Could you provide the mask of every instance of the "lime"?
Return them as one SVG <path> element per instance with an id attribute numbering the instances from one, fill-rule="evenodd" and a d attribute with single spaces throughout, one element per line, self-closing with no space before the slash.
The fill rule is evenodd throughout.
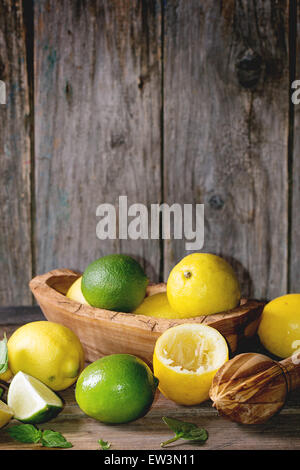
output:
<path id="1" fill-rule="evenodd" d="M 13 418 L 14 414 L 12 409 L 2 401 L 0 401 L 0 428 L 2 428 L 4 426 Z"/>
<path id="2" fill-rule="evenodd" d="M 70 287 L 67 292 L 66 297 L 67 297 L 82 304 L 88 305 L 88 303 L 84 297 L 82 293 L 81 286 L 82 276 L 80 276 Z"/>
<path id="3" fill-rule="evenodd" d="M 126 312 L 131 312 L 141 303 L 145 296 L 148 280 L 142 268 L 139 263 L 129 256 L 118 254 L 114 254 L 105 256 L 91 263 L 86 269 L 83 274 L 81 288 L 84 296 L 90 305 L 96 307 L 110 310 Z"/>
<path id="4" fill-rule="evenodd" d="M 79 377 L 76 386 L 75 394 L 77 403 L 83 412 L 92 417 L 105 423 L 125 423 L 139 418 L 145 415 L 151 407 L 155 393 L 159 381 L 154 377 L 149 367 L 140 359 L 132 355 L 126 354 L 114 354 L 99 359 L 86 367 Z"/>
<path id="5" fill-rule="evenodd" d="M 28 375 L 20 371 L 14 377 L 9 387 L 7 400 L 9 407 L 13 410 L 15 418 L 25 423 L 31 423 L 35 424 L 45 422 L 57 416 L 63 407 L 62 400 L 49 388 L 44 384 L 35 378 Z"/>

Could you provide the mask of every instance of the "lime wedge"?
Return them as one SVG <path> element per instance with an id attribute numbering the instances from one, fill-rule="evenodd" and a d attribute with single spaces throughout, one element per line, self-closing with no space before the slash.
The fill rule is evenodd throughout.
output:
<path id="1" fill-rule="evenodd" d="M 7 424 L 14 415 L 13 410 L 7 405 L 4 402 L 0 401 L 0 428 L 1 428 Z"/>
<path id="2" fill-rule="evenodd" d="M 31 423 L 35 424 L 45 422 L 56 417 L 63 407 L 62 400 L 49 388 L 39 380 L 31 376 L 19 371 L 14 377 L 9 387 L 7 399 L 8 406 L 13 410 L 16 419 L 25 423 Z"/>

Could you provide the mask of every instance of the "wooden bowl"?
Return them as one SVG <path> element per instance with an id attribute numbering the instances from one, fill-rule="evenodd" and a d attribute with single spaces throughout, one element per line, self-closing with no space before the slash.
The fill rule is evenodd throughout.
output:
<path id="1" fill-rule="evenodd" d="M 257 329 L 264 303 L 254 300 L 242 299 L 238 307 L 227 312 L 206 316 L 200 316 L 188 319 L 180 319 L 170 320 L 105 310 L 81 304 L 66 297 L 66 293 L 71 284 L 82 274 L 66 269 L 56 269 L 45 274 L 37 276 L 30 281 L 30 287 L 46 318 L 51 321 L 63 324 L 75 332 L 81 340 L 88 361 L 93 361 L 102 356 L 114 353 L 128 353 L 136 355 L 151 363 L 155 343 L 158 337 L 168 328 L 184 323 L 202 323 L 212 326 L 220 331 L 225 336 L 232 353 L 236 350 L 239 340 L 254 335 Z M 146 296 L 166 291 L 166 283 L 148 285 Z"/>

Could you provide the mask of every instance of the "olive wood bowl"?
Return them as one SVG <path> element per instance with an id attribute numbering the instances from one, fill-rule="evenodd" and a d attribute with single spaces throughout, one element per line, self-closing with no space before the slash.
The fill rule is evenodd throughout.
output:
<path id="1" fill-rule="evenodd" d="M 77 334 L 83 346 L 88 361 L 93 361 L 105 355 L 116 353 L 127 353 L 135 355 L 151 363 L 155 343 L 158 337 L 168 328 L 184 323 L 201 323 L 214 327 L 226 338 L 231 352 L 235 352 L 240 341 L 244 338 L 249 338 L 255 334 L 258 326 L 264 303 L 256 300 L 241 299 L 239 306 L 229 311 L 207 316 L 202 316 L 186 319 L 163 319 L 141 315 L 106 310 L 81 304 L 66 297 L 66 293 L 70 286 L 82 274 L 68 269 L 55 269 L 45 274 L 37 276 L 30 281 L 30 288 L 45 316 L 48 320 L 67 326 Z M 147 288 L 147 296 L 166 291 L 166 283 L 150 284 Z"/>

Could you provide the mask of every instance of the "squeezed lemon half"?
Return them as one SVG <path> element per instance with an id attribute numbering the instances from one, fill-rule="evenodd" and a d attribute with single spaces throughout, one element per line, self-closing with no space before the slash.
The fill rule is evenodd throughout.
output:
<path id="1" fill-rule="evenodd" d="M 228 359 L 228 347 L 225 339 L 215 328 L 200 324 L 190 324 L 186 323 L 171 328 L 165 331 L 158 339 L 155 346 L 153 360 L 154 375 L 159 379 L 159 388 L 164 396 L 179 404 L 188 405 L 193 405 L 201 403 L 209 398 L 209 390 L 214 376 L 217 371 Z"/>

